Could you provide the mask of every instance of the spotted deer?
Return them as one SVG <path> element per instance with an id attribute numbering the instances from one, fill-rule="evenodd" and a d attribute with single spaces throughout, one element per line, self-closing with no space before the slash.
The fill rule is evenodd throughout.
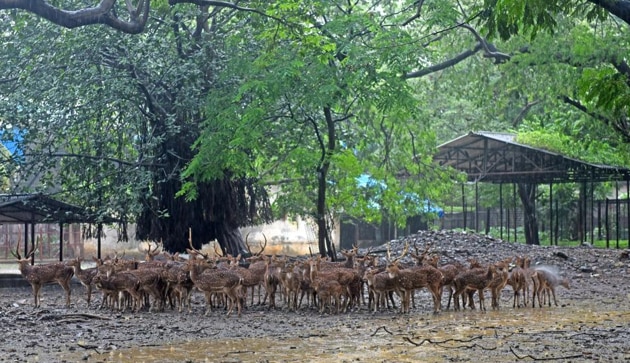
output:
<path id="1" fill-rule="evenodd" d="M 381 307 L 388 307 L 390 300 L 394 309 L 397 309 L 393 299 L 392 293 L 395 292 L 401 296 L 401 292 L 398 290 L 396 277 L 391 277 L 387 271 L 375 268 L 370 268 L 364 272 L 364 279 L 368 287 L 368 308 L 375 312 Z"/>
<path id="2" fill-rule="evenodd" d="M 19 252 L 20 246 L 19 240 L 15 252 L 11 251 L 11 253 L 17 260 L 21 274 L 31 285 L 34 297 L 34 304 L 36 308 L 40 307 L 40 292 L 42 285 L 50 283 L 57 283 L 63 288 L 66 294 L 66 307 L 70 306 L 71 291 L 70 282 L 74 273 L 73 268 L 61 262 L 57 263 L 38 265 L 31 265 L 31 259 L 39 246 L 39 243 L 22 258 Z"/>
<path id="3" fill-rule="evenodd" d="M 254 305 L 254 297 L 255 289 L 258 288 L 258 303 L 261 304 L 260 289 L 264 282 L 264 278 L 266 267 L 265 262 L 254 257 L 254 262 L 250 262 L 249 267 L 245 267 L 240 264 L 241 259 L 241 255 L 236 256 L 238 257 L 229 258 L 229 268 L 243 279 L 243 288 L 246 299 L 247 295 L 247 290 L 251 290 L 251 305 Z"/>
<path id="4" fill-rule="evenodd" d="M 322 264 L 323 260 L 319 257 L 309 260 L 310 266 L 310 279 L 314 287 L 318 285 L 320 280 L 335 280 L 341 284 L 346 290 L 345 295 L 349 297 L 350 300 L 345 304 L 344 311 L 348 307 L 359 303 L 360 299 L 360 289 L 362 285 L 362 278 L 354 268 L 342 267 L 332 267 L 328 264 Z"/>
<path id="5" fill-rule="evenodd" d="M 488 285 L 488 288 L 491 292 L 491 307 L 496 310 L 500 308 L 500 294 L 507 284 L 509 277 L 509 264 L 512 258 L 509 258 L 498 262 L 494 264 L 494 274 L 492 279 Z"/>
<path id="6" fill-rule="evenodd" d="M 227 306 L 228 310 L 227 315 L 229 318 L 236 304 L 238 317 L 240 317 L 242 310 L 242 289 L 243 279 L 237 274 L 229 269 L 217 268 L 209 263 L 208 255 L 194 248 L 192 244 L 192 239 L 190 236 L 189 241 L 190 249 L 186 250 L 191 256 L 184 269 L 189 272 L 191 280 L 196 288 L 203 292 L 206 296 L 206 316 L 210 312 L 212 307 L 210 297 L 213 294 L 223 294 L 227 300 Z M 197 258 L 201 255 L 202 259 Z"/>
<path id="7" fill-rule="evenodd" d="M 106 301 L 107 297 L 112 297 L 114 306 L 120 311 L 125 312 L 127 306 L 125 293 L 130 297 L 131 307 L 134 312 L 139 311 L 142 305 L 143 296 L 141 289 L 141 282 L 139 278 L 128 271 L 116 271 L 113 266 L 103 266 L 96 275 L 93 280 L 95 286 L 103 291 L 103 304 L 101 304 L 101 309 Z"/>
<path id="8" fill-rule="evenodd" d="M 83 260 L 80 256 L 67 262 L 67 265 L 74 269 L 74 274 L 78 279 L 82 285 L 86 288 L 87 302 L 87 306 L 90 306 L 91 299 L 92 289 L 94 285 L 93 280 L 96 275 L 97 271 L 97 267 L 86 268 L 88 269 L 83 269 L 81 265 Z"/>
<path id="9" fill-rule="evenodd" d="M 495 269 L 493 265 L 490 265 L 485 268 L 473 268 L 462 272 L 454 279 L 455 291 L 453 296 L 454 302 L 454 310 L 460 310 L 460 301 L 459 297 L 469 289 L 472 291 L 478 291 L 479 297 L 480 310 L 486 311 L 485 304 L 484 291 L 493 279 L 495 273 Z M 472 302 L 472 297 L 470 297 L 470 302 Z M 474 309 L 474 304 L 470 307 Z"/>
<path id="10" fill-rule="evenodd" d="M 401 313 L 410 313 L 411 298 L 416 289 L 427 288 L 432 296 L 434 304 L 434 313 L 439 313 L 441 309 L 441 296 L 440 296 L 443 274 L 437 269 L 432 266 L 417 266 L 409 268 L 400 268 L 399 260 L 408 252 L 408 244 L 403 251 L 402 255 L 392 262 L 389 262 L 386 269 L 390 277 L 397 280 L 397 288 L 402 294 Z M 388 250 L 388 261 L 390 260 Z"/>
<path id="11" fill-rule="evenodd" d="M 527 289 L 528 283 L 527 272 L 524 268 L 525 257 L 520 256 L 514 257 L 514 265 L 509 273 L 508 284 L 512 287 L 513 293 L 513 308 L 517 308 L 521 307 L 521 298 L 523 301 L 523 306 L 526 306 L 527 302 Z"/>
<path id="12" fill-rule="evenodd" d="M 438 269 L 443 275 L 442 282 L 440 289 L 440 297 L 443 296 L 444 288 L 447 288 L 449 293 L 446 310 L 450 309 L 450 306 L 452 299 L 454 291 L 454 280 L 457 275 L 467 269 L 464 265 L 457 261 L 450 263 L 442 265 L 438 264 L 440 259 L 439 255 L 435 255 L 424 259 L 424 263 L 425 263 Z"/>
<path id="13" fill-rule="evenodd" d="M 554 305 L 558 306 L 556 295 L 556 289 L 558 286 L 562 286 L 569 290 L 569 279 L 560 277 L 558 273 L 552 268 L 548 266 L 536 266 L 534 269 L 534 273 L 533 277 L 534 283 L 533 295 L 531 299 L 535 300 L 533 304 L 535 308 L 535 302 L 536 296 L 540 308 L 547 300 L 548 306 L 551 306 L 551 297 L 553 297 Z"/>
<path id="14" fill-rule="evenodd" d="M 216 268 L 212 266 L 205 260 L 194 259 L 190 259 L 185 268 L 189 273 L 194 286 L 206 294 L 206 295 L 214 293 L 224 294 L 227 299 L 228 309 L 227 316 L 229 317 L 233 311 L 235 304 L 237 308 L 237 313 L 240 318 L 242 309 L 241 298 L 242 277 L 230 270 Z M 205 313 L 206 317 L 211 310 L 211 305 L 207 298 L 207 307 Z"/>

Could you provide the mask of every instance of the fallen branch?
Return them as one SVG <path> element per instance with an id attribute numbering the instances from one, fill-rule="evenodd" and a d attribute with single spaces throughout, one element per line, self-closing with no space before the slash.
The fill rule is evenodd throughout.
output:
<path id="1" fill-rule="evenodd" d="M 523 356 L 519 356 L 513 349 L 510 345 L 510 350 L 515 357 L 519 360 L 529 358 L 535 361 L 544 361 L 557 360 L 572 359 L 579 358 L 583 357 L 583 354 L 580 354 L 569 356 L 552 357 L 538 358 L 531 355 L 527 354 Z"/>
<path id="2" fill-rule="evenodd" d="M 387 327 L 383 326 L 381 326 L 375 330 L 370 336 L 375 336 L 381 329 L 388 333 L 388 334 L 393 335 L 393 333 L 388 330 Z"/>
<path id="3" fill-rule="evenodd" d="M 195 334 L 199 333 L 204 330 L 211 328 L 212 327 L 201 327 L 201 328 L 195 330 L 185 331 L 182 332 L 186 333 L 191 333 Z M 219 334 L 219 332 L 216 332 L 214 333 L 207 336 L 213 336 Z"/>
<path id="4" fill-rule="evenodd" d="M 449 339 L 442 341 L 434 341 L 430 339 L 424 339 L 418 343 L 419 342 L 415 342 L 408 337 L 404 337 L 403 339 L 416 346 L 420 346 L 424 344 L 425 342 L 438 345 L 440 344 L 444 344 L 449 342 L 453 342 L 466 343 L 471 342 L 475 340 L 482 339 L 482 336 L 476 336 L 470 339 Z"/>
<path id="5" fill-rule="evenodd" d="M 90 319 L 101 320 L 111 320 L 111 318 L 109 317 L 98 315 L 83 313 L 70 313 L 72 314 L 54 315 L 55 314 L 44 315 L 38 318 L 39 321 L 46 320 L 58 320 L 59 322 L 86 321 Z"/>
<path id="6" fill-rule="evenodd" d="M 84 344 L 78 343 L 77 345 L 82 348 L 86 349 L 87 350 L 94 350 L 97 354 L 101 354 L 101 352 L 97 350 L 98 346 L 96 345 L 88 344 Z"/>

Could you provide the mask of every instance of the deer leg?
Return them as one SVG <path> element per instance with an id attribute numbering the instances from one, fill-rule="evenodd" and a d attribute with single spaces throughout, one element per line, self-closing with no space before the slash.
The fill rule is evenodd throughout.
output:
<path id="1" fill-rule="evenodd" d="M 486 311 L 485 304 L 485 299 L 483 291 L 483 289 L 480 289 L 479 292 L 479 297 L 480 311 Z M 472 297 L 471 300 L 472 302 Z"/>
<path id="2" fill-rule="evenodd" d="M 441 304 L 442 288 L 440 287 L 436 287 L 438 288 L 433 288 L 431 292 L 433 296 L 434 304 L 434 313 L 436 314 L 440 313 L 441 309 Z"/>
<path id="3" fill-rule="evenodd" d="M 556 298 L 555 290 L 556 289 L 552 288 L 550 289 L 553 296 L 554 303 L 557 308 L 558 304 Z"/>
<path id="4" fill-rule="evenodd" d="M 32 284 L 32 289 L 33 291 L 35 308 L 38 308 L 40 305 L 39 293 L 41 286 L 37 284 Z"/>
<path id="5" fill-rule="evenodd" d="M 66 293 L 66 305 L 64 306 L 69 307 L 70 305 L 71 293 L 71 289 L 69 285 L 69 281 L 67 280 L 65 281 L 63 281 L 59 282 L 59 283 L 65 291 Z"/>
<path id="6" fill-rule="evenodd" d="M 87 304 L 88 308 L 89 308 L 91 300 L 92 286 L 93 285 L 89 284 L 86 286 L 87 294 Z"/>
<path id="7" fill-rule="evenodd" d="M 449 285 L 449 286 L 448 290 L 449 294 L 447 305 L 447 310 L 451 308 L 450 307 L 451 300 L 453 297 L 453 287 Z"/>

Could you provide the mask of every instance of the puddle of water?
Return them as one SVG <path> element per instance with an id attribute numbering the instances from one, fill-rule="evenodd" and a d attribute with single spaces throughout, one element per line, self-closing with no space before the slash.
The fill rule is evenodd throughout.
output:
<path id="1" fill-rule="evenodd" d="M 473 355 L 465 346 L 475 345 L 482 350 L 487 348 L 488 354 L 502 350 L 505 355 L 492 361 L 514 361 L 516 356 L 509 354 L 507 346 L 517 345 L 522 351 L 535 352 L 543 356 L 553 354 L 554 350 L 567 352 L 567 347 L 559 345 L 576 343 L 565 339 L 555 339 L 554 334 L 577 335 L 586 327 L 599 329 L 616 328 L 630 324 L 630 312 L 595 310 L 589 307 L 570 306 L 563 308 L 539 309 L 506 309 L 483 313 L 476 311 L 453 312 L 448 311 L 436 316 L 420 314 L 403 315 L 371 315 L 360 313 L 356 315 L 356 320 L 363 320 L 361 325 L 346 324 L 334 325 L 328 330 L 305 332 L 304 337 L 289 336 L 283 337 L 239 338 L 189 341 L 119 350 L 100 354 L 90 354 L 88 361 L 93 362 L 315 362 L 325 361 L 346 362 L 439 362 L 462 359 L 468 361 L 479 355 L 479 351 Z M 78 360 L 76 356 L 60 357 L 69 361 Z"/>

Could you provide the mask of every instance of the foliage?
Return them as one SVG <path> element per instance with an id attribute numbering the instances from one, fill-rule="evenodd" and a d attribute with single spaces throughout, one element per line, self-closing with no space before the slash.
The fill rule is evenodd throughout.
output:
<path id="1" fill-rule="evenodd" d="M 414 67 L 419 49 L 414 43 L 420 29 L 384 25 L 410 15 L 413 9 L 407 8 L 399 14 L 394 4 L 382 8 L 382 14 L 374 12 L 372 3 L 336 6 L 313 2 L 284 2 L 267 11 L 275 17 L 283 19 L 290 25 L 243 30 L 228 39 L 236 61 L 228 65 L 224 77 L 235 83 L 210 95 L 203 134 L 196 144 L 197 156 L 191 161 L 185 174 L 189 181 L 185 188 L 189 197 L 194 196 L 194 182 L 219 177 L 226 169 L 243 176 L 259 177 L 263 184 L 278 184 L 281 190 L 274 204 L 278 212 L 316 216 L 317 176 L 325 162 L 331 164 L 327 185 L 327 209 L 333 213 L 345 213 L 375 222 L 386 216 L 402 225 L 408 216 L 418 211 L 409 205 L 415 202 L 399 196 L 410 193 L 429 198 L 444 192 L 436 182 L 445 176 L 431 165 L 431 156 L 435 143 L 426 114 L 418 105 L 419 101 L 409 83 L 399 76 Z M 365 173 L 386 186 L 379 191 L 358 186 L 356 178 Z M 445 8 L 435 8 L 433 24 L 452 19 Z M 325 122 L 325 108 L 330 108 L 334 119 L 334 135 Z M 243 45 L 241 32 L 246 32 L 252 41 Z M 376 192 L 379 209 L 369 206 Z M 324 147 L 332 139 L 332 147 Z"/>
<path id="2" fill-rule="evenodd" d="M 620 153 L 620 150 L 604 140 L 588 138 L 578 139 L 563 133 L 547 130 L 519 131 L 516 140 L 517 142 L 564 155 L 569 157 L 587 162 L 593 163 L 626 167 L 630 165 L 630 161 L 627 153 Z"/>

